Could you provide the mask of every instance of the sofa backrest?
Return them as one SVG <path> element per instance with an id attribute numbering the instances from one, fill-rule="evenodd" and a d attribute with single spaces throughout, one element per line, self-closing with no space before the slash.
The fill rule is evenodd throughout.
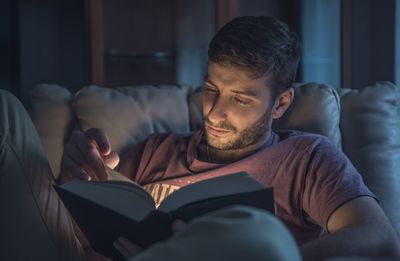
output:
<path id="1" fill-rule="evenodd" d="M 367 185 L 378 197 L 381 205 L 400 235 L 400 205 L 398 198 L 400 195 L 400 112 L 400 88 L 388 82 L 382 82 L 371 86 L 367 86 L 360 90 L 340 89 L 341 101 L 341 118 L 340 125 L 342 136 L 342 144 L 343 150 L 363 177 L 364 181 Z"/>
<path id="2" fill-rule="evenodd" d="M 96 86 L 88 86 L 73 94 L 63 87 L 55 85 L 40 85 L 33 89 L 31 97 L 31 115 L 48 155 L 54 175 L 58 175 L 63 146 L 74 128 L 99 128 L 105 130 L 114 149 L 120 152 L 143 140 L 151 133 L 174 132 L 188 132 L 202 127 L 202 89 L 188 86 L 140 86 L 109 89 Z M 326 135 L 337 147 L 343 150 L 363 176 L 366 183 L 381 200 L 381 204 L 398 231 L 400 231 L 400 210 L 395 195 L 400 195 L 400 108 L 400 89 L 387 81 L 358 90 L 344 89 L 338 90 L 328 85 L 313 83 L 295 84 L 295 99 L 290 108 L 282 118 L 273 123 L 273 129 L 294 129 Z"/>

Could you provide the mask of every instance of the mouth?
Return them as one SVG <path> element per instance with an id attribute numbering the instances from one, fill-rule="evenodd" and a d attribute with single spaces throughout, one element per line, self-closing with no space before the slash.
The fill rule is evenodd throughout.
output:
<path id="1" fill-rule="evenodd" d="M 220 137 L 225 135 L 229 133 L 230 131 L 230 130 L 218 128 L 213 127 L 209 125 L 206 125 L 206 129 L 207 133 L 211 134 L 211 135 Z"/>

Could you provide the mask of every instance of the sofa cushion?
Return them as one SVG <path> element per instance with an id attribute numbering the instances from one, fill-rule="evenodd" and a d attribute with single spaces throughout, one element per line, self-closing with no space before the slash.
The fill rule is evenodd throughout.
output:
<path id="1" fill-rule="evenodd" d="M 189 107 L 190 124 L 191 130 L 197 130 L 202 128 L 203 126 L 203 113 L 202 109 L 203 97 L 203 87 L 199 87 L 195 89 L 195 91 L 189 93 L 188 105 Z"/>
<path id="2" fill-rule="evenodd" d="M 74 110 L 80 126 L 84 131 L 90 128 L 99 128 L 105 131 L 109 137 L 113 150 L 123 151 L 130 146 L 144 140 L 150 133 L 177 132 L 187 132 L 190 130 L 189 121 L 189 113 L 187 103 L 187 87 L 170 86 L 164 85 L 162 86 L 150 86 L 122 87 L 115 89 L 102 88 L 97 86 L 91 86 L 81 89 L 76 95 L 74 105 Z"/>
<path id="3" fill-rule="evenodd" d="M 145 112 L 151 119 L 153 131 L 157 133 L 174 132 L 187 132 L 190 130 L 189 117 L 189 112 L 187 100 L 188 100 L 188 95 L 191 91 L 191 87 L 184 85 L 160 85 L 156 86 L 148 85 L 141 85 L 143 86 L 127 87 L 119 87 L 117 90 L 134 98 Z"/>
<path id="4" fill-rule="evenodd" d="M 30 101 L 30 115 L 40 137 L 48 157 L 51 168 L 54 176 L 57 178 L 59 174 L 59 164 L 62 156 L 64 144 L 66 140 L 70 135 L 74 121 L 71 102 L 72 102 L 72 95 L 66 88 L 53 84 L 40 84 L 31 90 Z"/>
<path id="5" fill-rule="evenodd" d="M 293 102 L 283 117 L 273 122 L 273 130 L 286 129 L 291 129 L 315 133 L 323 135 L 327 137 L 339 148 L 341 148 L 341 139 L 339 126 L 340 116 L 340 105 L 339 96 L 335 88 L 327 85 L 314 83 L 300 84 L 298 83 L 293 85 L 295 92 L 295 96 Z"/>
<path id="6" fill-rule="evenodd" d="M 363 176 L 366 184 L 378 197 L 383 208 L 395 227 L 400 233 L 400 210 L 397 195 L 399 194 L 400 184 L 400 116 L 398 108 L 400 101 L 400 88 L 388 82 L 381 82 L 372 86 L 368 86 L 360 90 L 343 89 L 340 91 L 342 108 L 341 117 L 342 145 L 345 153 Z"/>

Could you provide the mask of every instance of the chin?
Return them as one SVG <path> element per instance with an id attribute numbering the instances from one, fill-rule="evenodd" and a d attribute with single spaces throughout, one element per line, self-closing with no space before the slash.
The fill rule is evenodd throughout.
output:
<path id="1" fill-rule="evenodd" d="M 207 135 L 207 143 L 210 147 L 221 150 L 226 150 L 231 149 L 232 139 L 222 138 L 210 137 L 210 135 Z"/>

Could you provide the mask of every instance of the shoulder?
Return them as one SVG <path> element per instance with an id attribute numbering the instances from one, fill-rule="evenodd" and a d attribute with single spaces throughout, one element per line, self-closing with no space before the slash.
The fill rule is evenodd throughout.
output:
<path id="1" fill-rule="evenodd" d="M 308 166 L 311 167 L 314 165 L 314 167 L 328 166 L 335 169 L 339 168 L 344 165 L 352 165 L 350 161 L 340 148 L 333 144 L 330 139 L 322 135 L 317 134 L 298 131 L 280 131 L 276 133 L 279 137 L 279 143 L 288 148 L 291 148 L 290 151 L 299 155 L 303 162 L 307 162 Z"/>
<path id="2" fill-rule="evenodd" d="M 334 173 L 346 171 L 344 172 L 358 173 L 346 155 L 326 137 L 321 135 L 297 131 L 284 131 L 282 132 L 276 132 L 279 137 L 279 142 L 277 142 L 277 146 L 282 155 L 283 154 L 285 158 L 290 159 L 291 162 L 297 162 L 299 166 L 301 166 L 305 173 L 310 177 L 317 175 L 321 177 L 329 176 Z"/>
<path id="3" fill-rule="evenodd" d="M 293 148 L 288 153 L 291 160 L 295 159 L 298 164 L 295 169 L 298 170 L 301 186 L 298 187 L 301 193 L 301 207 L 312 220 L 325 229 L 327 229 L 327 225 L 328 219 L 335 209 L 346 202 L 360 196 L 366 196 L 375 197 L 368 189 L 363 182 L 362 177 L 345 154 L 338 148 L 326 137 L 316 134 L 294 131 L 276 132 L 280 139 L 280 143 L 289 145 Z"/>
<path id="4" fill-rule="evenodd" d="M 318 149 L 338 151 L 340 150 L 325 136 L 317 134 L 293 130 L 286 130 L 284 131 L 277 131 L 275 132 L 279 139 L 277 143 L 281 146 L 290 147 L 297 150 L 314 150 Z"/>

